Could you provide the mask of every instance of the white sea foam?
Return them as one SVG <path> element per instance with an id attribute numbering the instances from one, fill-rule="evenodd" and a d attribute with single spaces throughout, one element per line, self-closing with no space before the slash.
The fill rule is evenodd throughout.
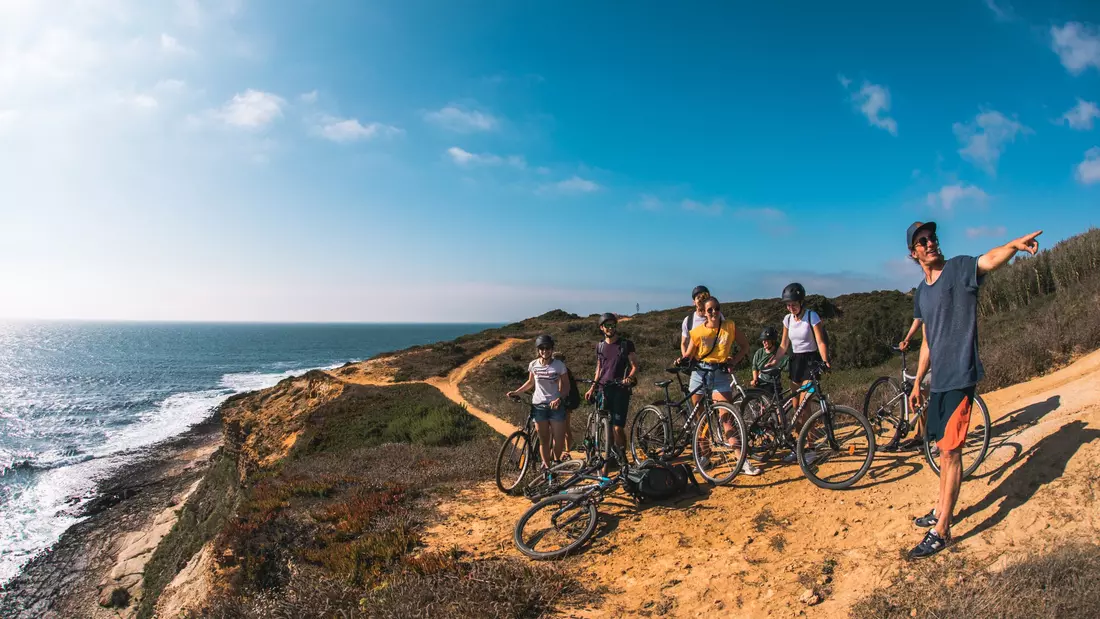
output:
<path id="1" fill-rule="evenodd" d="M 304 374 L 308 369 L 296 369 L 273 373 L 253 372 L 227 374 L 221 377 L 219 389 L 174 394 L 138 416 L 135 422 L 109 432 L 102 445 L 85 453 L 75 454 L 43 453 L 20 461 L 20 454 L 0 452 L 0 470 L 6 471 L 24 464 L 26 468 L 41 469 L 31 484 L 9 486 L 6 499 L 0 507 L 0 585 L 14 577 L 25 563 L 57 541 L 65 530 L 82 519 L 78 516 L 83 505 L 93 498 L 97 483 L 140 454 L 138 450 L 178 435 L 207 418 L 220 403 L 233 394 L 267 388 L 288 377 Z"/>

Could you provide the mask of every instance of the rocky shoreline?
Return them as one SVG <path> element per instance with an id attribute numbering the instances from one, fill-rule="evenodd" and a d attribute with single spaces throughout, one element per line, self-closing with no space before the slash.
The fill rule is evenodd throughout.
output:
<path id="1" fill-rule="evenodd" d="M 131 554 L 148 557 L 143 548 L 156 541 L 181 500 L 201 479 L 211 458 L 222 442 L 221 414 L 215 413 L 182 435 L 144 449 L 141 456 L 99 484 L 96 498 L 83 508 L 86 519 L 68 529 L 53 547 L 30 561 L 17 576 L 0 589 L 0 617 L 10 618 L 73 617 L 131 617 L 135 604 L 127 599 L 124 608 L 101 606 L 120 586 L 128 591 L 141 585 L 140 575 L 129 574 L 120 559 L 131 559 L 131 565 L 138 563 Z M 115 593 L 115 602 L 120 605 L 129 594 Z M 123 546 L 133 547 L 133 551 L 125 552 Z"/>

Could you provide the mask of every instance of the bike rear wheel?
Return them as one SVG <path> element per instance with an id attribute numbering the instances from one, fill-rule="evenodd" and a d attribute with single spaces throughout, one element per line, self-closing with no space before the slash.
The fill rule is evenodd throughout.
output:
<path id="1" fill-rule="evenodd" d="M 537 437 L 533 445 L 527 433 L 522 430 L 517 430 L 507 437 L 502 444 L 498 454 L 496 469 L 496 483 L 499 490 L 505 493 L 511 494 L 520 486 L 532 465 L 532 460 L 536 459 Z"/>
<path id="2" fill-rule="evenodd" d="M 559 494 L 540 501 L 527 510 L 516 523 L 514 531 L 514 542 L 518 550 L 528 557 L 538 560 L 552 559 L 564 556 L 582 546 L 594 532 L 598 516 L 595 504 L 582 494 Z"/>
<path id="3" fill-rule="evenodd" d="M 863 409 L 863 413 L 870 424 L 876 436 L 876 445 L 887 445 L 902 438 L 899 434 L 901 420 L 905 405 L 903 401 L 907 395 L 898 380 L 892 377 L 883 376 L 873 382 L 865 397 Z"/>
<path id="4" fill-rule="evenodd" d="M 964 479 L 973 474 L 981 465 L 988 452 L 991 436 L 991 421 L 987 406 L 980 395 L 975 395 L 975 401 L 971 413 L 970 424 L 963 447 L 962 462 Z M 924 454 L 927 462 L 936 475 L 940 475 L 940 470 L 938 453 L 934 456 L 932 452 L 932 445 L 926 438 L 924 442 Z"/>
<path id="5" fill-rule="evenodd" d="M 585 462 L 579 459 L 562 461 L 549 469 L 550 474 L 549 478 L 541 471 L 533 477 L 523 488 L 523 495 L 534 502 L 561 491 L 572 478 L 585 467 Z"/>
<path id="6" fill-rule="evenodd" d="M 747 397 L 741 402 L 740 411 L 742 418 L 746 425 L 747 441 L 747 446 L 750 458 L 761 461 L 771 458 L 778 448 L 777 435 L 773 426 L 778 426 L 774 407 L 768 397 L 758 394 L 754 394 Z"/>
<path id="7" fill-rule="evenodd" d="M 632 423 L 630 433 L 630 445 L 631 457 L 636 464 L 648 459 L 664 459 L 669 452 L 672 440 L 671 426 L 668 420 L 656 406 L 645 406 L 635 416 Z"/>
<path id="8" fill-rule="evenodd" d="M 732 405 L 722 402 L 714 403 L 712 410 L 704 413 L 694 428 L 692 445 L 693 455 L 697 469 L 705 479 L 717 485 L 727 485 L 739 473 L 748 455 L 745 424 L 739 412 Z"/>
<path id="9" fill-rule="evenodd" d="M 826 489 L 846 489 L 864 476 L 871 466 L 875 452 L 875 440 L 873 431 L 867 419 L 860 412 L 845 406 L 830 405 L 827 409 L 818 411 L 810 417 L 799 434 L 796 452 L 800 467 L 806 477 L 817 486 Z"/>

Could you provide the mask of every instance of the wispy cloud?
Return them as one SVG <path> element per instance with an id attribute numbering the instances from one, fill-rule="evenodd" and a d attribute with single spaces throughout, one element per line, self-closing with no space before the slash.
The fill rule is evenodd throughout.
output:
<path id="1" fill-rule="evenodd" d="M 1067 22 L 1063 27 L 1052 26 L 1050 31 L 1052 48 L 1059 56 L 1062 64 L 1071 74 L 1078 75 L 1082 73 L 1090 67 L 1100 70 L 1100 32 L 1094 25 L 1077 22 Z"/>
<path id="2" fill-rule="evenodd" d="M 793 232 L 794 228 L 791 224 L 787 215 L 784 211 L 773 207 L 739 207 L 732 212 L 735 217 L 755 224 L 761 232 L 771 236 L 784 236 Z"/>
<path id="3" fill-rule="evenodd" d="M 984 0 L 986 5 L 994 14 L 998 21 L 1011 21 L 1015 15 L 1013 9 L 1007 0 Z"/>
<path id="4" fill-rule="evenodd" d="M 1007 231 L 1005 226 L 990 227 L 983 226 L 979 227 L 966 228 L 966 236 L 971 239 L 985 237 L 996 238 L 1000 238 L 1004 237 Z"/>
<path id="5" fill-rule="evenodd" d="M 725 208 L 725 203 L 721 200 L 713 200 L 709 203 L 705 203 L 690 199 L 685 199 L 681 201 L 680 205 L 683 210 L 694 212 L 706 215 L 716 216 L 721 214 Z"/>
<path id="6" fill-rule="evenodd" d="M 637 200 L 628 205 L 629 208 L 634 208 L 652 212 L 655 212 L 663 210 L 664 204 L 662 200 L 656 196 L 651 194 L 641 194 Z"/>
<path id="7" fill-rule="evenodd" d="M 306 92 L 299 95 L 298 98 L 301 102 L 308 104 L 313 104 L 317 102 L 319 97 L 319 94 L 317 90 L 311 90 L 313 91 Z"/>
<path id="8" fill-rule="evenodd" d="M 391 125 L 375 122 L 363 124 L 357 119 L 351 118 L 345 119 L 329 116 L 321 116 L 315 126 L 315 131 L 317 135 L 333 142 L 344 143 L 369 140 L 379 138 L 390 137 L 402 134 L 404 130 Z"/>
<path id="9" fill-rule="evenodd" d="M 160 43 L 161 49 L 165 54 L 186 55 L 190 55 L 194 53 L 191 49 L 183 45 L 174 37 L 163 32 L 160 36 Z"/>
<path id="10" fill-rule="evenodd" d="M 992 176 L 996 176 L 998 161 L 1008 144 L 1014 142 L 1017 135 L 1032 133 L 1030 129 L 1013 118 L 1008 117 L 997 110 L 979 112 L 974 121 L 966 123 L 954 123 L 953 130 L 962 147 L 958 151 L 961 157 L 983 170 Z"/>
<path id="11" fill-rule="evenodd" d="M 578 195 L 596 192 L 600 190 L 601 186 L 597 183 L 591 180 L 575 175 L 567 179 L 561 181 L 541 185 L 536 189 L 536 193 L 540 195 Z"/>
<path id="12" fill-rule="evenodd" d="M 525 169 L 527 165 L 526 161 L 523 157 L 518 155 L 502 156 L 490 153 L 484 153 L 478 154 L 469 152 L 459 147 L 449 147 L 446 152 L 455 164 L 462 166 L 481 165 L 495 166 L 504 165 L 508 165 L 520 169 Z"/>
<path id="13" fill-rule="evenodd" d="M 870 125 L 880 128 L 895 136 L 897 135 L 898 129 L 896 120 L 889 116 L 891 101 L 889 89 L 884 86 L 864 81 L 859 90 L 851 93 L 851 99 L 855 108 L 866 117 Z M 840 74 L 837 79 L 846 90 L 851 86 L 851 80 Z"/>
<path id="14" fill-rule="evenodd" d="M 1067 124 L 1070 128 L 1078 130 L 1090 130 L 1094 127 L 1093 119 L 1100 118 L 1100 107 L 1095 103 L 1077 97 L 1077 104 L 1063 115 L 1059 120 L 1059 124 Z"/>
<path id="15" fill-rule="evenodd" d="M 500 123 L 499 119 L 490 114 L 477 110 L 464 109 L 456 104 L 451 104 L 439 110 L 426 113 L 424 117 L 426 121 L 452 131 L 460 133 L 469 133 L 483 131 L 491 131 L 497 129 Z"/>
<path id="16" fill-rule="evenodd" d="M 1077 165 L 1075 176 L 1080 183 L 1087 185 L 1100 182 L 1100 147 L 1093 147 L 1086 152 L 1084 160 Z"/>
<path id="17" fill-rule="evenodd" d="M 259 129 L 269 124 L 283 116 L 283 109 L 286 103 L 284 99 L 272 93 L 250 89 L 236 95 L 217 112 L 216 116 L 229 125 L 249 129 Z"/>
<path id="18" fill-rule="evenodd" d="M 989 198 L 988 194 L 978 187 L 964 183 L 960 184 L 945 185 L 935 192 L 927 193 L 926 202 L 930 207 L 941 208 L 946 211 L 950 211 L 958 204 L 969 202 L 983 205 Z"/>

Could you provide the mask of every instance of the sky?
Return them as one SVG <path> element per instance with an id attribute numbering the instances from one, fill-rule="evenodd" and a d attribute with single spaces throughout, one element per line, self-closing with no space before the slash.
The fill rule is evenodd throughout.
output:
<path id="1" fill-rule="evenodd" d="M 644 311 L 688 304 L 691 287 L 703 282 L 723 301 L 776 297 L 791 280 L 824 295 L 881 289 L 909 290 L 921 276 L 906 256 L 902 233 L 913 220 L 937 220 L 945 254 L 976 254 L 1040 228 L 1044 247 L 1100 223 L 1100 4 L 1089 1 L 934 0 L 891 7 L 879 2 L 698 2 L 258 1 L 6 0 L 0 4 L 0 318 L 165 320 L 409 322 L 507 322 L 559 308 L 579 313 Z"/>

